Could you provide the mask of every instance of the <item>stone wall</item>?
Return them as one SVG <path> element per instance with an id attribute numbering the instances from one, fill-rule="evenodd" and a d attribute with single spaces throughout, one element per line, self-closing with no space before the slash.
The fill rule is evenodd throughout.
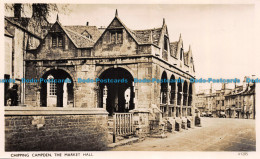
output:
<path id="1" fill-rule="evenodd" d="M 5 114 L 5 150 L 8 151 L 76 151 L 105 150 L 107 145 L 107 112 L 103 109 L 86 109 L 72 108 L 68 109 L 60 108 L 62 109 L 54 108 L 39 108 L 17 107 L 6 107 Z"/>

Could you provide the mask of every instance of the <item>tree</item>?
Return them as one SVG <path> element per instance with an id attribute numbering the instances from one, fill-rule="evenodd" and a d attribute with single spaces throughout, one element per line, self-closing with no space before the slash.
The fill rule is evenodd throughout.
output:
<path id="1" fill-rule="evenodd" d="M 25 27 L 30 31 L 36 35 L 40 36 L 42 38 L 47 34 L 46 30 L 51 27 L 47 19 L 51 16 L 51 14 L 59 13 L 68 14 L 70 11 L 67 6 L 69 5 L 59 4 L 60 5 L 55 4 L 39 3 L 27 4 L 15 3 L 13 4 L 5 4 L 5 8 L 6 12 L 13 13 L 14 13 L 14 18 L 13 20 Z M 26 15 L 27 18 L 29 15 L 30 20 L 29 21 L 25 18 L 20 15 Z M 30 16 L 28 12 L 30 12 L 32 16 Z"/>
<path id="2" fill-rule="evenodd" d="M 6 3 L 5 6 L 5 11 L 8 12 L 14 12 L 16 7 L 20 7 L 21 13 L 26 14 L 25 6 L 27 6 L 31 8 L 33 12 L 32 15 L 32 16 L 39 17 L 44 17 L 48 18 L 50 15 L 50 14 L 55 12 L 60 13 L 67 14 L 71 11 L 68 8 L 68 4 L 60 4 L 58 5 L 54 3 L 35 3 L 30 4 L 12 3 Z"/>

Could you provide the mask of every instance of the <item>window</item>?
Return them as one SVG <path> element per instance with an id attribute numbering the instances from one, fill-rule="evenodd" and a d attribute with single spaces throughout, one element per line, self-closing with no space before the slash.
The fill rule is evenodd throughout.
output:
<path id="1" fill-rule="evenodd" d="M 57 37 L 58 36 L 54 35 L 52 37 L 52 47 L 56 47 L 57 45 Z"/>
<path id="2" fill-rule="evenodd" d="M 117 31 L 119 30 L 115 31 L 111 31 L 110 34 L 111 39 L 110 40 L 111 44 L 122 44 L 123 42 L 123 38 L 122 34 L 123 36 L 122 32 L 123 34 L 122 30 Z"/>
<path id="3" fill-rule="evenodd" d="M 111 43 L 114 44 L 116 43 L 116 32 L 112 32 L 111 35 Z"/>
<path id="4" fill-rule="evenodd" d="M 63 40 L 62 36 L 58 36 L 58 47 L 62 47 L 63 45 Z"/>
<path id="5" fill-rule="evenodd" d="M 56 95 L 56 84 L 54 83 L 50 83 L 50 90 L 49 95 Z"/>
<path id="6" fill-rule="evenodd" d="M 164 50 L 168 51 L 168 39 L 165 35 L 164 40 Z"/>
<path id="7" fill-rule="evenodd" d="M 63 47 L 63 39 L 62 35 L 53 35 L 52 38 L 52 47 Z"/>
<path id="8" fill-rule="evenodd" d="M 180 60 L 182 60 L 182 56 L 183 50 L 181 47 L 180 52 Z"/>
<path id="9" fill-rule="evenodd" d="M 53 80 L 55 78 L 51 75 L 49 75 L 47 79 L 49 80 L 51 81 L 48 83 L 47 86 L 48 95 L 51 96 L 55 96 L 56 94 L 57 87 L 55 82 L 53 82 L 50 80 Z"/>

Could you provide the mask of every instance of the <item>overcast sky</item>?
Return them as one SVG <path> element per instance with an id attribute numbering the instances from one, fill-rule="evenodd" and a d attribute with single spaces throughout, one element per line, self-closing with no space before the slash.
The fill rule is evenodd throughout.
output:
<path id="1" fill-rule="evenodd" d="M 257 55 L 254 48 L 255 24 L 255 8 L 254 4 L 243 4 L 239 5 L 235 4 L 171 4 L 162 5 L 154 4 L 137 5 L 137 4 L 128 5 L 120 4 L 122 5 L 111 4 L 107 5 L 101 4 L 97 5 L 87 4 L 67 5 L 68 14 L 59 13 L 60 22 L 64 25 L 85 25 L 87 21 L 90 25 L 94 25 L 98 27 L 103 26 L 108 26 L 114 17 L 117 8 L 119 17 L 128 28 L 133 29 L 148 29 L 162 26 L 163 18 L 165 18 L 171 42 L 178 40 L 181 33 L 184 43 L 184 48 L 187 52 L 189 45 L 191 45 L 195 63 L 196 74 L 196 78 L 238 78 L 242 79 L 245 75 L 258 75 L 256 71 Z M 55 22 L 56 16 L 55 12 L 49 19 L 50 22 Z"/>
<path id="2" fill-rule="evenodd" d="M 90 25 L 103 26 L 107 26 L 114 17 L 116 8 L 118 9 L 118 13 L 121 20 L 131 29 L 146 29 L 163 26 L 162 25 L 163 18 L 165 18 L 171 42 L 179 40 L 179 35 L 182 34 L 185 50 L 188 50 L 189 45 L 191 45 L 195 62 L 196 76 L 198 78 L 244 78 L 242 76 L 256 74 L 256 59 L 257 55 L 254 49 L 254 24 L 255 20 L 254 13 L 254 5 L 250 4 L 236 5 L 225 5 L 189 4 L 157 5 L 153 4 L 149 5 L 79 5 L 71 5 L 67 7 L 72 11 L 67 15 L 60 15 L 60 21 L 65 25 L 76 25 L 74 24 L 85 25 L 88 20 Z M 51 19 L 55 21 L 55 16 Z"/>

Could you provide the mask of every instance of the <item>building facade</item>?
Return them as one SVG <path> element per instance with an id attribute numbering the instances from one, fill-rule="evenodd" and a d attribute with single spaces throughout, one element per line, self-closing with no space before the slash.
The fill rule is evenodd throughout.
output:
<path id="1" fill-rule="evenodd" d="M 49 150 L 72 150 L 68 147 L 74 147 L 78 150 L 103 150 L 111 135 L 109 132 L 112 119 L 113 135 L 123 135 L 136 134 L 140 136 L 167 130 L 172 131 L 185 129 L 195 126 L 194 88 L 194 84 L 189 82 L 195 75 L 194 63 L 191 48 L 186 52 L 184 52 L 182 37 L 176 42 L 170 42 L 167 25 L 164 19 L 161 28 L 141 30 L 131 30 L 121 21 L 116 10 L 115 16 L 106 29 L 99 30 L 96 26 L 63 26 L 59 21 L 58 17 L 36 50 L 27 52 L 25 60 L 25 75 L 26 79 L 48 80 L 49 82 L 26 82 L 25 101 L 27 107 L 22 109 L 28 116 L 23 120 L 34 121 L 30 131 L 41 134 L 45 139 L 52 130 L 52 138 L 45 141 L 53 146 L 47 147 L 40 144 L 42 139 L 36 141 L 35 145 L 41 145 L 40 149 Z M 9 107 L 9 115 L 22 114 Z M 27 142 L 19 147 L 24 150 L 31 148 Z M 14 144 L 10 134 L 8 146 Z M 150 78 L 151 82 L 143 82 Z M 54 138 L 58 140 L 53 145 Z M 71 142 L 63 143 L 66 139 Z M 31 130 L 34 126 L 38 129 Z M 91 147 L 94 143 L 97 147 Z"/>
<path id="2" fill-rule="evenodd" d="M 14 17 L 4 17 L 5 35 L 5 63 L 6 69 L 4 75 L 5 80 L 12 79 L 16 81 L 7 83 L 6 82 L 5 89 L 5 95 L 7 94 L 7 90 L 13 87 L 13 85 L 17 85 L 18 97 L 18 105 L 24 105 L 25 101 L 25 85 L 22 81 L 22 78 L 25 78 L 25 62 L 24 60 L 27 52 L 31 50 L 35 50 L 39 45 L 41 41 L 43 36 L 47 35 L 47 30 L 50 26 L 49 22 L 47 21 L 45 17 L 41 17 L 41 19 L 37 19 L 35 16 L 29 17 L 21 17 L 22 8 L 22 4 L 13 4 Z M 5 105 L 7 105 L 6 101 L 9 100 L 5 98 Z M 34 11 L 35 9 L 34 4 L 32 7 Z M 35 27 L 37 29 L 37 33 L 36 31 Z M 42 33 L 43 31 L 44 29 L 44 33 Z"/>
<path id="3" fill-rule="evenodd" d="M 243 85 L 235 87 L 235 89 L 231 92 L 225 96 L 226 108 L 226 113 L 228 117 L 233 118 L 253 119 L 255 119 L 255 83 L 247 83 L 245 82 L 247 77 L 245 77 Z"/>
<path id="4" fill-rule="evenodd" d="M 213 117 L 219 117 L 225 113 L 225 117 L 230 118 L 256 119 L 255 118 L 255 83 L 248 83 L 247 84 L 246 79 L 250 77 L 245 77 L 243 84 L 244 85 L 237 86 L 236 84 L 234 89 L 232 89 L 226 88 L 226 84 L 222 84 L 222 88 L 213 92 L 210 90 L 211 93 L 207 93 L 203 94 L 199 93 L 196 96 L 198 100 L 197 100 L 195 105 L 199 108 L 201 113 L 203 112 L 208 113 L 208 112 L 212 113 Z M 204 102 L 204 104 L 201 103 Z"/>

